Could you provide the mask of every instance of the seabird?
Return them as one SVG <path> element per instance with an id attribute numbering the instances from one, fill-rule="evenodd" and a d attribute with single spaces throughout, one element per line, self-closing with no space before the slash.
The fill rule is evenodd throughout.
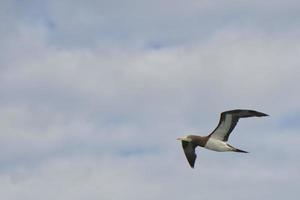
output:
<path id="1" fill-rule="evenodd" d="M 253 110 L 244 110 L 238 109 L 226 111 L 221 113 L 220 118 L 218 125 L 210 135 L 206 136 L 189 135 L 177 138 L 177 140 L 181 140 L 185 155 L 191 167 L 194 168 L 195 161 L 197 156 L 194 149 L 198 146 L 203 147 L 207 149 L 220 152 L 229 151 L 244 153 L 248 153 L 248 152 L 236 148 L 232 146 L 227 143 L 229 136 L 235 127 L 239 119 L 240 118 L 257 117 L 261 117 L 268 116 L 267 114 Z"/>

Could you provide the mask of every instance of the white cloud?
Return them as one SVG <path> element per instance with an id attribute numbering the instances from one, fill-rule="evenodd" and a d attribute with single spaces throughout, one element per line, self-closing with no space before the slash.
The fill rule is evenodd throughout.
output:
<path id="1" fill-rule="evenodd" d="M 216 1 L 170 1 L 168 0 L 162 1 L 76 1 L 62 0 L 64 1 L 47 1 L 42 4 L 35 1 L 27 4 L 15 3 L 2 3 L 5 10 L 10 10 L 4 15 L 6 19 L 24 23 L 28 26 L 43 24 L 48 30 L 50 43 L 61 48 L 72 47 L 101 47 L 105 49 L 112 46 L 119 47 L 141 47 L 154 47 L 191 44 L 197 41 L 204 41 L 212 35 L 221 29 L 234 28 L 251 31 L 255 30 L 265 32 L 269 34 L 279 34 L 287 32 L 296 35 L 295 30 L 299 21 L 297 17 L 299 5 L 298 1 L 290 0 L 285 2 L 274 0 L 266 2 L 254 1 L 249 2 L 241 1 L 228 1 L 224 2 Z"/>
<path id="2" fill-rule="evenodd" d="M 8 199 L 36 199 L 42 197 L 45 199 L 82 199 L 86 198 L 95 199 L 103 198 L 108 199 L 127 199 L 136 198 L 151 199 L 155 198 L 160 199 L 169 198 L 176 199 L 180 199 L 184 197 L 195 198 L 200 195 L 204 198 L 218 198 L 222 197 L 250 199 L 259 197 L 270 198 L 282 198 L 284 194 L 288 193 L 293 200 L 297 192 L 295 185 L 299 177 L 297 166 L 278 163 L 272 167 L 269 159 L 258 160 L 255 155 L 242 156 L 239 154 L 231 154 L 223 155 L 210 153 L 207 151 L 198 151 L 198 157 L 197 168 L 194 170 L 189 169 L 180 149 L 175 149 L 176 156 L 172 153 L 156 155 L 146 155 L 139 157 L 135 156 L 126 158 L 107 156 L 81 156 L 56 158 L 43 163 L 37 168 L 31 169 L 22 168 L 17 170 L 12 173 L 2 174 L 0 183 L 2 196 Z"/>
<path id="3" fill-rule="evenodd" d="M 43 17 L 53 21 L 55 27 L 50 28 L 41 21 L 32 19 L 37 15 L 27 16 L 26 20 L 20 20 L 20 16 L 9 16 L 11 32 L 1 31 L 1 39 L 0 98 L 0 192 L 5 199 L 111 199 L 156 199 L 209 198 L 213 190 L 214 197 L 248 199 L 263 197 L 267 199 L 281 199 L 287 196 L 292 200 L 297 196 L 299 157 L 297 126 L 290 127 L 282 124 L 291 111 L 297 117 L 300 97 L 298 93 L 299 38 L 294 35 L 300 30 L 291 23 L 288 30 L 272 30 L 271 34 L 261 26 L 269 20 L 265 20 L 255 28 L 250 25 L 247 29 L 227 25 L 212 29 L 211 34 L 203 39 L 191 37 L 172 25 L 177 20 L 185 22 L 207 9 L 221 12 L 219 17 L 230 11 L 251 10 L 250 16 L 259 16 L 269 7 L 256 2 L 246 5 L 221 5 L 212 3 L 195 1 L 185 10 L 181 10 L 182 4 L 169 8 L 170 2 L 165 0 L 157 10 L 157 2 L 134 4 L 130 2 L 125 5 L 133 9 L 130 14 L 125 8 L 115 12 L 113 2 L 98 11 L 99 6 L 63 1 L 58 7 L 58 2 L 48 3 L 43 9 L 48 12 Z M 236 107 L 256 109 L 272 115 L 267 118 L 241 120 L 231 140 L 232 144 L 250 151 L 250 155 L 230 154 L 219 154 L 199 149 L 196 170 L 189 169 L 180 145 L 175 138 L 188 132 L 204 134 L 212 130 L 217 123 L 219 112 Z M 151 43 L 153 38 L 163 38 L 169 35 L 167 31 L 173 31 L 169 38 L 183 37 L 181 46 L 174 44 L 161 48 L 132 48 L 139 39 Z M 61 44 L 53 43 L 54 34 L 62 34 L 64 39 L 79 30 L 83 31 L 75 34 L 85 48 L 80 48 L 76 45 L 71 49 L 60 40 Z M 119 40 L 115 35 L 104 36 L 86 32 L 99 28 L 121 30 L 127 37 Z M 123 44 L 116 45 L 109 41 L 114 46 L 106 49 L 99 43 L 109 37 L 113 41 L 125 40 Z M 275 2 L 269 14 L 280 13 L 281 3 Z M 195 23 L 185 25 L 187 32 L 198 33 L 192 27 Z M 208 11 L 200 14 L 210 19 L 211 15 Z M 127 24 L 120 28 L 121 19 L 127 20 Z M 140 25 L 153 19 L 155 24 Z M 207 20 L 215 27 L 219 23 Z M 66 43 L 76 43 L 72 37 Z M 163 27 L 168 22 L 172 22 L 170 27 Z M 85 40 L 90 40 L 94 43 L 93 47 Z M 69 22 L 71 16 L 77 23 Z M 127 30 L 127 25 L 135 26 Z M 158 30 L 147 34 L 148 30 Z M 286 5 L 294 4 L 291 0 Z M 24 11 L 19 15 L 26 15 Z"/>

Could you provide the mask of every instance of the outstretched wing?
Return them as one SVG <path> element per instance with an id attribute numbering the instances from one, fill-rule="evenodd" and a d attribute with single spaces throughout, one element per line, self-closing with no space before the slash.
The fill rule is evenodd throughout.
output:
<path id="1" fill-rule="evenodd" d="M 193 145 L 193 143 L 185 141 L 182 141 L 182 146 L 184 150 L 185 155 L 191 167 L 194 168 L 195 161 L 197 156 L 195 152 L 195 147 L 197 147 Z"/>
<path id="2" fill-rule="evenodd" d="M 243 110 L 237 109 L 239 110 L 234 110 L 226 111 L 221 113 L 220 120 L 218 125 L 213 132 L 209 135 L 210 137 L 224 141 L 227 141 L 229 137 L 230 134 L 235 127 L 239 119 L 240 118 L 255 117 L 259 117 L 268 116 L 267 114 L 252 110 Z"/>

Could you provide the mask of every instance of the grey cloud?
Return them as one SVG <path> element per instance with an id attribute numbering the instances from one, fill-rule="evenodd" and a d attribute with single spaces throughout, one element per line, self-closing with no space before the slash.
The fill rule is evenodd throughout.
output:
<path id="1" fill-rule="evenodd" d="M 1 194 L 8 199 L 97 199 L 154 199 L 211 198 L 212 189 L 216 198 L 256 199 L 262 197 L 268 199 L 296 198 L 299 175 L 299 137 L 296 133 L 298 128 L 278 124 L 288 118 L 290 113 L 299 111 L 298 75 L 299 71 L 299 38 L 294 35 L 299 31 L 294 21 L 287 24 L 288 29 L 280 30 L 277 23 L 271 35 L 262 26 L 268 19 L 246 29 L 226 24 L 217 29 L 218 22 L 212 21 L 213 33 L 203 40 L 176 31 L 178 27 L 171 26 L 181 16 L 182 24 L 200 13 L 210 18 L 210 11 L 220 11 L 219 17 L 230 11 L 252 10 L 246 17 L 256 16 L 255 23 L 268 8 L 268 3 L 261 4 L 256 1 L 247 5 L 236 4 L 227 5 L 195 1 L 185 11 L 181 10 L 182 4 L 173 4 L 169 1 L 163 1 L 161 6 L 157 9 L 158 2 L 138 3 L 127 2 L 119 11 L 114 11 L 116 2 L 112 1 L 99 9 L 103 2 L 98 5 L 59 1 L 45 4 L 43 17 L 51 24 L 49 28 L 41 18 L 36 19 L 39 13 L 28 16 L 25 11 L 7 17 L 12 31 L 1 31 L 1 39 L 0 98 L 0 186 Z M 186 133 L 206 134 L 216 126 L 220 111 L 238 107 L 261 110 L 272 116 L 262 119 L 241 120 L 231 140 L 232 144 L 242 147 L 252 153 L 245 156 L 234 154 L 219 154 L 198 149 L 197 169 L 190 171 L 180 145 L 175 138 Z M 165 37 L 170 34 L 171 39 L 183 38 L 183 45 L 174 44 L 164 48 L 131 48 L 134 42 L 141 40 L 147 42 Z M 289 1 L 285 4 L 272 0 L 273 6 L 267 13 L 276 19 L 298 2 Z M 119 41 L 115 35 L 102 36 L 95 33 L 103 28 L 109 31 L 115 28 L 123 35 Z M 196 32 L 193 22 L 186 24 L 186 32 Z M 106 39 L 111 38 L 107 49 L 101 46 Z M 82 48 L 91 46 L 85 38 L 93 42 L 94 48 Z M 292 16 L 292 12 L 280 23 L 284 23 Z M 123 18 L 127 20 L 124 26 L 119 27 Z M 77 23 L 68 24 L 71 16 Z M 73 43 L 73 48 L 67 48 L 66 43 Z M 182 192 L 189 187 L 195 192 Z M 11 4 L 9 10 L 13 10 L 15 5 Z M 246 22 L 246 18 L 240 18 L 241 22 Z M 123 44 L 112 45 L 123 40 Z M 129 14 L 126 8 L 133 8 Z M 52 37 L 57 37 L 55 45 Z M 127 30 L 127 24 L 133 26 Z M 289 145 L 282 146 L 282 141 Z M 146 33 L 151 29 L 157 31 Z M 170 26 L 164 27 L 170 21 Z M 25 20 L 19 19 L 26 16 Z"/>
<path id="2" fill-rule="evenodd" d="M 91 43 L 89 39 L 94 38 L 93 42 L 97 41 L 98 46 L 105 45 L 107 41 L 112 45 L 124 44 L 129 46 L 128 42 L 138 45 L 152 44 L 165 45 L 192 43 L 196 40 L 203 40 L 221 29 L 236 28 L 241 30 L 246 29 L 256 29 L 265 31 L 271 34 L 275 32 L 284 32 L 290 29 L 290 27 L 296 27 L 297 21 L 294 20 L 298 13 L 297 6 L 298 3 L 294 1 L 288 1 L 283 4 L 277 1 L 270 1 L 266 4 L 259 1 L 249 2 L 230 1 L 225 3 L 220 2 L 200 1 L 191 1 L 187 2 L 175 1 L 128 1 L 124 2 L 120 1 L 112 1 L 108 2 L 104 1 L 88 3 L 79 1 L 70 3 L 69 1 L 54 1 L 51 5 L 50 14 L 57 29 L 58 42 L 63 42 L 59 39 L 68 39 L 64 41 L 68 44 L 76 42 L 81 43 Z M 71 15 L 75 11 L 77 15 Z"/>
<path id="3" fill-rule="evenodd" d="M 297 182 L 298 172 L 297 166 L 287 165 L 283 163 L 279 163 L 274 167 L 268 164 L 268 159 L 262 160 L 258 160 L 253 156 L 247 156 L 240 160 L 238 154 L 222 156 L 204 151 L 198 152 L 199 158 L 201 154 L 201 160 L 197 162 L 197 167 L 193 172 L 189 169 L 183 155 L 179 158 L 182 149 L 177 149 L 175 158 L 173 153 L 150 156 L 143 156 L 142 161 L 140 157 L 122 158 L 115 157 L 112 159 L 108 157 L 73 157 L 61 158 L 50 160 L 41 164 L 39 168 L 32 173 L 28 173 L 28 169 L 19 169 L 17 173 L 6 175 L 2 175 L 0 183 L 3 189 L 2 195 L 8 199 L 17 199 L 21 197 L 25 199 L 35 199 L 42 196 L 46 199 L 70 199 L 68 198 L 79 199 L 87 198 L 96 199 L 100 198 L 113 199 L 127 199 L 136 198 L 151 199 L 155 198 L 162 199 L 166 198 L 181 199 L 184 197 L 195 198 L 200 195 L 204 198 L 211 198 L 216 199 L 221 197 L 251 199 L 260 197 L 269 198 L 281 198 L 288 193 L 291 198 L 297 196 L 297 190 L 293 183 Z M 214 192 L 212 197 L 211 195 L 212 187 Z M 191 188 L 188 191 L 184 188 Z M 9 192 L 13 189 L 14 193 Z"/>
<path id="4" fill-rule="evenodd" d="M 178 1 L 80 1 L 66 1 L 49 1 L 42 4 L 35 1 L 21 6 L 16 3 L 10 3 L 10 11 L 17 14 L 12 16 L 14 22 L 17 20 L 29 26 L 44 26 L 48 31 L 49 40 L 52 45 L 62 48 L 69 47 L 83 47 L 90 48 L 101 47 L 104 49 L 113 47 L 159 47 L 191 44 L 195 41 L 204 41 L 221 30 L 234 29 L 250 31 L 256 30 L 259 32 L 265 32 L 270 35 L 279 34 L 288 32 L 297 35 L 294 30 L 298 29 L 298 23 L 299 3 L 296 1 L 268 1 L 267 3 L 259 1 L 244 2 L 238 1 L 215 2 L 209 1 L 190 1 L 186 2 Z M 4 6 L 9 3 L 3 3 Z"/>

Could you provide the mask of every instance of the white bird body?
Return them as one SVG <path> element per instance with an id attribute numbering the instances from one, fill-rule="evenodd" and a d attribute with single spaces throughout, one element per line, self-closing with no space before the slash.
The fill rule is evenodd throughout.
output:
<path id="1" fill-rule="evenodd" d="M 204 148 L 215 151 L 222 152 L 227 151 L 231 151 L 234 149 L 225 142 L 217 139 L 211 138 L 209 138 L 205 146 L 204 147 Z"/>

